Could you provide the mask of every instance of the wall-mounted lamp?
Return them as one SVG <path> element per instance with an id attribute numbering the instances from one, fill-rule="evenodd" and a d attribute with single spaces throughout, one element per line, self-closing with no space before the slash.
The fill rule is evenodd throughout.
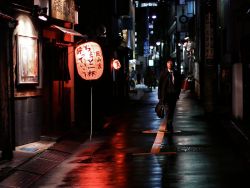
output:
<path id="1" fill-rule="evenodd" d="M 47 13 L 47 7 L 43 7 L 43 8 L 38 5 L 34 5 L 33 12 L 33 13 L 36 17 L 37 15 L 39 19 L 45 21 L 47 21 L 47 16 L 48 18 Z"/>
<path id="2" fill-rule="evenodd" d="M 39 15 L 38 17 L 40 20 L 47 21 L 47 17 L 44 15 Z"/>
<path id="3" fill-rule="evenodd" d="M 47 21 L 47 8 L 45 7 L 43 8 L 41 8 L 38 14 L 38 18 L 44 21 Z"/>

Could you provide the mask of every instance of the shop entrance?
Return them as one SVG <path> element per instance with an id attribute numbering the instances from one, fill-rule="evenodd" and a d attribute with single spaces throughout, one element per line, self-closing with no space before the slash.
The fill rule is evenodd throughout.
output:
<path id="1" fill-rule="evenodd" d="M 51 133 L 55 133 L 60 132 L 66 130 L 70 124 L 71 115 L 70 110 L 70 94 L 71 90 L 64 85 L 70 80 L 70 77 L 68 65 L 68 48 L 67 46 L 51 44 L 45 44 L 43 56 L 44 56 L 44 95 L 45 114 L 44 112 L 45 120 L 45 124 L 43 132 L 48 134 Z"/>

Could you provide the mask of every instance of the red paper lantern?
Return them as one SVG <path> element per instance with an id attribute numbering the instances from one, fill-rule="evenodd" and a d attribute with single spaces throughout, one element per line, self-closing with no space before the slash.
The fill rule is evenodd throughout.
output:
<path id="1" fill-rule="evenodd" d="M 75 54 L 77 69 L 78 73 L 83 79 L 88 80 L 95 80 L 101 77 L 103 73 L 104 66 L 103 57 L 102 51 L 100 45 L 94 42 L 88 42 L 78 45 L 75 50 Z"/>
<path id="2" fill-rule="evenodd" d="M 117 70 L 121 68 L 121 64 L 118 59 L 114 59 L 112 62 L 112 65 L 115 70 Z"/>

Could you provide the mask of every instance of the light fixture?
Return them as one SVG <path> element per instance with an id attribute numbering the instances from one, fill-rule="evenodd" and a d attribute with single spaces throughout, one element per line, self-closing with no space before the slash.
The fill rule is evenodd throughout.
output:
<path id="1" fill-rule="evenodd" d="M 112 67 L 116 70 L 120 69 L 121 68 L 121 64 L 119 60 L 117 59 L 113 59 L 112 62 Z"/>
<path id="2" fill-rule="evenodd" d="M 47 7 L 43 7 L 43 8 L 38 5 L 34 5 L 33 10 L 33 15 L 38 17 L 40 20 L 47 21 L 47 16 L 48 18 L 47 11 Z"/>
<path id="3" fill-rule="evenodd" d="M 47 17 L 44 15 L 39 15 L 38 17 L 40 20 L 47 21 Z"/>
<path id="4" fill-rule="evenodd" d="M 47 9 L 45 6 L 44 8 L 40 8 L 40 11 L 38 13 L 38 18 L 44 21 L 47 21 Z"/>
<path id="5" fill-rule="evenodd" d="M 158 46 L 160 46 L 161 42 L 159 41 L 157 41 L 156 44 Z"/>
<path id="6" fill-rule="evenodd" d="M 152 15 L 152 19 L 156 19 L 158 17 L 156 15 Z"/>
<path id="7" fill-rule="evenodd" d="M 76 47 L 75 51 L 75 55 L 77 70 L 82 79 L 87 80 L 95 80 L 100 78 L 103 73 L 104 65 L 102 50 L 99 44 L 94 42 L 86 42 L 81 44 L 80 44 Z"/>

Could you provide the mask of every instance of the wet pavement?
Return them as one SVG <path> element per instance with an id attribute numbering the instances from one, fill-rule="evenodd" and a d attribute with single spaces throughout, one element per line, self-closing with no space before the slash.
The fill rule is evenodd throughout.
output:
<path id="1" fill-rule="evenodd" d="M 91 140 L 84 134 L 77 133 L 55 144 L 41 153 L 15 168 L 10 175 L 0 182 L 0 187 L 35 187 L 54 188 L 58 187 L 87 188 L 131 188 L 135 187 L 156 188 L 166 187 L 173 188 L 214 188 L 249 187 L 250 183 L 248 179 L 250 176 L 249 161 L 242 149 L 237 147 L 222 124 L 216 117 L 208 119 L 205 115 L 203 109 L 188 91 L 182 91 L 180 98 L 177 103 L 174 122 L 174 133 L 172 134 L 166 130 L 166 120 L 158 118 L 154 112 L 154 108 L 157 102 L 157 95 L 156 90 L 149 91 L 141 87 L 138 92 L 131 95 L 131 100 L 123 111 L 112 118 L 112 122 L 106 126 L 102 133 L 97 134 L 94 132 Z"/>

